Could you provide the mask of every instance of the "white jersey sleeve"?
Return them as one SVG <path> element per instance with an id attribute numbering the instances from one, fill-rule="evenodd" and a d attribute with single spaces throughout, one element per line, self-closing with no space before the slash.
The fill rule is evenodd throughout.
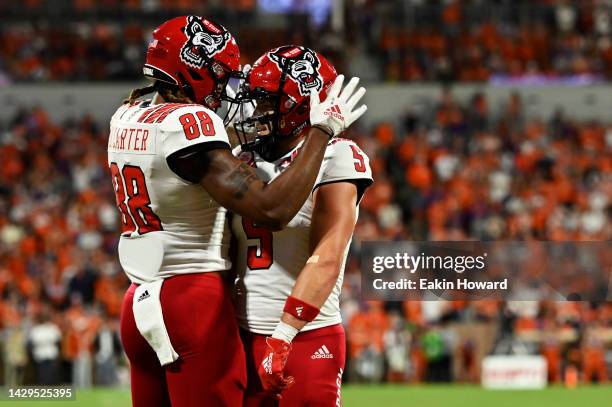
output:
<path id="1" fill-rule="evenodd" d="M 355 182 L 359 188 L 359 200 L 366 188 L 372 184 L 373 180 L 368 156 L 362 151 L 356 143 L 348 139 L 336 138 L 331 141 L 327 149 L 322 166 L 321 176 L 318 180 L 315 188 L 326 184 L 345 181 L 350 182 Z"/>
<path id="2" fill-rule="evenodd" d="M 221 118 L 214 112 L 202 106 L 192 105 L 187 105 L 175 111 L 174 111 L 161 123 L 160 128 L 162 135 L 162 144 L 163 154 L 166 158 L 172 154 L 179 151 L 193 148 L 198 150 L 203 149 L 209 150 L 213 149 L 222 148 L 231 149 L 226 131 Z"/>

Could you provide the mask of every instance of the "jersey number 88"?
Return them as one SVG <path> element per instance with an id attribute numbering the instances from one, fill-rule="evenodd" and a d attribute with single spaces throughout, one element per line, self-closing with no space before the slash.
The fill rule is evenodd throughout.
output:
<path id="1" fill-rule="evenodd" d="M 110 168 L 116 199 L 116 204 L 122 215 L 122 234 L 130 234 L 137 229 L 138 234 L 142 235 L 150 232 L 163 230 L 160 218 L 153 211 L 150 206 L 151 203 L 144 176 L 142 169 L 136 166 L 128 165 L 124 165 L 121 172 L 116 162 L 110 163 Z"/>

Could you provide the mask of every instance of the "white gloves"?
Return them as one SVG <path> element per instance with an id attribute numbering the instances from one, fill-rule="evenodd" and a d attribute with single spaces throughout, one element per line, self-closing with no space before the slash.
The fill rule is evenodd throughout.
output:
<path id="1" fill-rule="evenodd" d="M 229 111 L 227 116 L 231 119 L 228 125 L 235 122 L 240 122 L 251 117 L 255 110 L 257 105 L 255 101 L 253 100 L 248 102 L 236 103 L 230 103 L 228 107 Z M 227 96 L 233 99 L 239 91 L 245 80 L 239 80 L 234 88 L 228 83 L 226 87 L 226 92 Z M 242 72 L 245 78 L 246 78 L 251 68 L 251 65 L 247 64 L 242 68 Z"/>
<path id="2" fill-rule="evenodd" d="M 335 80 L 330 89 L 325 100 L 320 102 L 318 92 L 310 92 L 310 125 L 324 129 L 332 137 L 336 137 L 350 126 L 354 122 L 366 112 L 368 106 L 362 105 L 353 111 L 353 109 L 366 92 L 365 88 L 361 87 L 355 92 L 354 91 L 360 79 L 354 76 L 342 90 L 344 75 L 339 75 Z"/>

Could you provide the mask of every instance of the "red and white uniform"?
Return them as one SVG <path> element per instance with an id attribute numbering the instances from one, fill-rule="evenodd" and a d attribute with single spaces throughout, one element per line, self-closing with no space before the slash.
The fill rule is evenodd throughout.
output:
<path id="1" fill-rule="evenodd" d="M 238 272 L 236 299 L 237 316 L 241 328 L 258 334 L 271 335 L 282 315 L 285 301 L 290 294 L 297 278 L 311 254 L 309 248 L 309 236 L 314 201 L 312 193 L 297 214 L 283 231 L 272 232 L 257 226 L 252 222 L 237 215 L 232 216 L 232 232 L 237 241 L 237 251 L 235 259 L 235 268 Z M 333 139 L 327 148 L 314 188 L 333 182 L 357 182 L 368 186 L 373 180 L 368 158 L 353 141 L 346 139 Z M 238 157 L 244 160 L 249 160 L 260 178 L 267 182 L 274 180 L 290 163 L 292 158 L 297 155 L 299 147 L 274 162 L 267 162 L 256 153 L 235 151 Z M 302 331 L 307 331 L 341 323 L 339 300 L 343 277 L 342 271 L 330 296 L 322 307 L 316 319 L 305 326 Z M 345 259 L 349 248 L 347 244 L 345 251 Z"/>
<path id="2" fill-rule="evenodd" d="M 132 400 L 134 407 L 197 406 L 205 405 L 216 406 L 239 405 L 242 400 L 245 379 L 244 355 L 230 297 L 218 271 L 229 269 L 228 251 L 229 229 L 226 220 L 226 212 L 201 186 L 182 179 L 170 169 L 166 159 L 173 153 L 207 149 L 230 148 L 222 120 L 213 112 L 199 105 L 171 104 L 152 105 L 145 103 L 121 106 L 112 117 L 108 145 L 108 162 L 116 195 L 117 206 L 121 214 L 122 230 L 119 246 L 119 255 L 122 266 L 133 283 L 124 296 L 121 319 L 121 339 L 130 362 Z M 134 294 L 137 285 L 159 280 L 164 280 L 159 297 L 165 326 L 169 339 L 179 358 L 166 366 L 161 366 L 156 354 L 137 328 L 133 311 Z"/>
<path id="3" fill-rule="evenodd" d="M 213 112 L 199 105 L 168 103 L 149 106 L 147 101 L 134 106 L 122 105 L 112 117 L 108 145 L 108 162 L 112 176 L 122 223 L 122 230 L 119 254 L 122 265 L 132 282 L 142 283 L 179 274 L 209 272 L 229 269 L 228 250 L 229 236 L 226 220 L 226 211 L 199 185 L 183 180 L 169 168 L 166 160 L 171 154 L 187 148 L 229 148 L 229 141 L 221 119 Z M 152 273 L 140 260 L 130 257 L 140 250 L 129 250 L 135 245 L 129 241 L 142 238 L 156 242 L 145 242 L 155 248 L 163 246 L 163 257 L 160 268 Z"/>
<path id="4" fill-rule="evenodd" d="M 237 243 L 235 266 L 238 275 L 235 293 L 236 310 L 239 324 L 242 329 L 247 355 L 247 369 L 249 373 L 249 392 L 260 391 L 260 386 L 256 372 L 265 352 L 265 337 L 272 334 L 282 315 L 285 302 L 291 292 L 296 280 L 310 256 L 309 239 L 314 200 L 312 193 L 298 213 L 282 231 L 272 232 L 257 226 L 251 221 L 235 214 L 232 218 L 232 231 Z M 339 297 L 342 286 L 344 263 L 333 290 L 316 319 L 306 325 L 293 341 L 293 349 L 289 356 L 285 371 L 296 378 L 296 384 L 284 392 L 281 405 L 297 406 L 307 402 L 309 397 L 334 405 L 339 396 L 339 385 L 344 367 L 345 344 L 339 305 Z M 368 158 L 353 141 L 345 139 L 333 139 L 327 147 L 322 165 L 314 187 L 336 182 L 353 182 L 358 185 L 360 193 L 373 181 Z M 250 163 L 263 181 L 272 181 L 288 166 L 299 150 L 299 146 L 275 162 L 267 162 L 257 153 L 234 151 L 239 158 Z M 245 405 L 263 405 L 252 399 Z M 344 252 L 345 261 L 349 249 L 348 244 Z"/>

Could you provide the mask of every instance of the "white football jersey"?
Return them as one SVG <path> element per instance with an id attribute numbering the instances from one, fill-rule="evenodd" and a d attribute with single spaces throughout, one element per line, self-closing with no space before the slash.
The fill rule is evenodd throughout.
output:
<path id="1" fill-rule="evenodd" d="M 169 168 L 166 158 L 173 153 L 197 145 L 203 148 L 231 148 L 222 120 L 213 112 L 199 105 L 170 103 L 150 105 L 150 100 L 133 105 L 123 105 L 112 115 L 108 145 L 108 161 L 122 224 L 122 231 L 119 246 L 119 256 L 123 269 L 134 283 L 143 283 L 180 274 L 220 271 L 229 269 L 231 264 L 228 258 L 229 230 L 226 220 L 226 212 L 201 186 L 182 179 Z"/>
<path id="2" fill-rule="evenodd" d="M 238 275 L 235 293 L 237 317 L 241 327 L 255 333 L 269 335 L 273 332 L 282 315 L 285 301 L 290 294 L 297 278 L 310 256 L 309 239 L 311 219 L 314 204 L 313 193 L 310 196 L 296 215 L 283 230 L 275 232 L 256 226 L 253 222 L 238 215 L 232 214 L 232 232 L 236 241 L 235 268 Z M 359 183 L 361 193 L 373 181 L 368 158 L 352 140 L 336 138 L 329 142 L 314 188 L 324 184 L 343 181 Z M 273 162 L 268 162 L 256 153 L 242 152 L 237 148 L 234 154 L 254 167 L 256 172 L 261 179 L 267 182 L 274 180 L 290 163 L 297 155 L 300 145 L 283 157 Z M 345 250 L 339 277 L 331 294 L 322 307 L 316 319 L 305 326 L 304 331 L 320 328 L 340 323 L 339 297 L 342 285 L 344 267 L 350 243 Z"/>

